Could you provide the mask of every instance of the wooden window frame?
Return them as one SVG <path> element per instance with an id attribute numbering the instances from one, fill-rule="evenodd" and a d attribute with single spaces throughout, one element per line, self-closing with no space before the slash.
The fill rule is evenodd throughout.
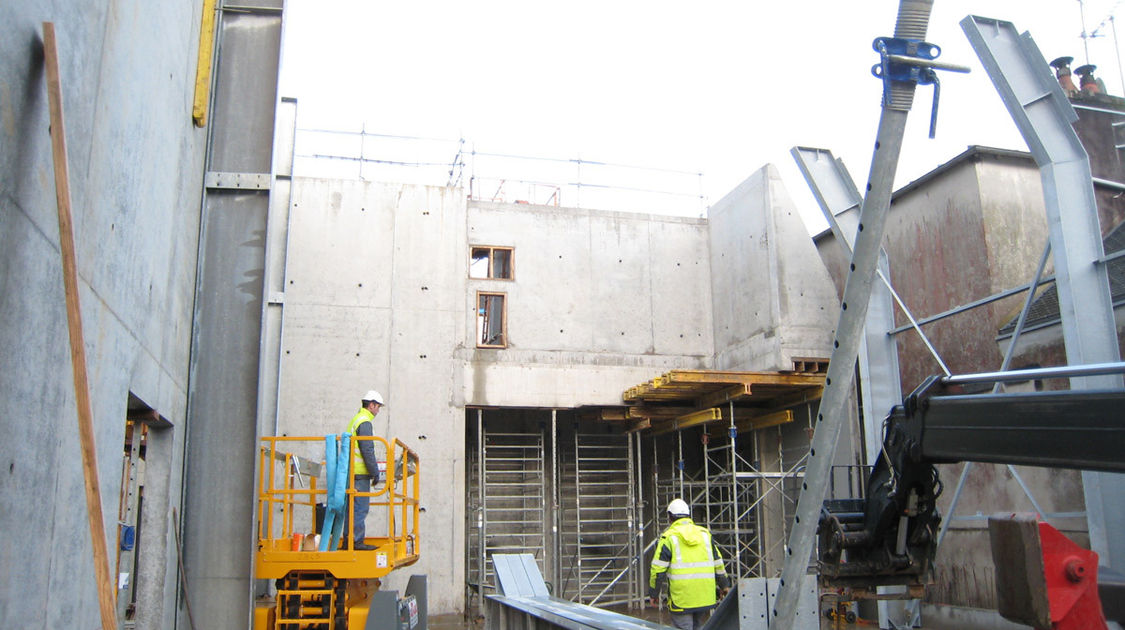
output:
<path id="1" fill-rule="evenodd" d="M 475 344 L 477 348 L 503 349 L 508 347 L 508 339 L 507 294 L 503 292 L 489 291 L 483 291 L 477 290 L 476 295 L 474 313 L 474 328 Z M 481 320 L 487 316 L 481 313 L 482 301 L 486 297 L 498 297 L 502 299 L 500 334 L 501 341 L 497 344 L 484 343 L 483 337 L 485 323 Z"/>
<path id="2" fill-rule="evenodd" d="M 477 279 L 486 279 L 510 281 L 514 280 L 514 247 L 506 246 L 470 245 L 470 278 Z M 479 250 L 488 250 L 488 268 L 485 276 L 481 277 L 476 277 L 472 275 L 472 263 L 474 259 L 473 253 Z M 504 251 L 508 252 L 508 276 L 504 277 L 498 277 L 494 275 L 495 271 L 495 251 Z"/>

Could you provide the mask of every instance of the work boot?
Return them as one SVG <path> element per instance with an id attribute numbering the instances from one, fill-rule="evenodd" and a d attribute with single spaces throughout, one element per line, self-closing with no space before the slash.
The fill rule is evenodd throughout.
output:
<path id="1" fill-rule="evenodd" d="M 363 542 L 356 542 L 354 545 L 354 549 L 358 551 L 368 551 L 375 550 L 377 547 L 370 545 Z"/>

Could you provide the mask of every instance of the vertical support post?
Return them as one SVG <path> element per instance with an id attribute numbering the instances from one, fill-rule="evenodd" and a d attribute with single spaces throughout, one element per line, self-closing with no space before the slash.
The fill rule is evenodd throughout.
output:
<path id="1" fill-rule="evenodd" d="M 582 569 L 582 527 L 581 506 L 581 458 L 577 428 L 574 435 L 575 453 L 575 543 L 575 551 L 576 573 L 578 577 L 578 589 L 576 599 L 577 603 L 583 603 L 583 593 L 585 586 Z"/>
<path id="2" fill-rule="evenodd" d="M 679 491 L 678 493 L 680 497 L 684 497 L 684 466 L 683 453 L 682 432 L 677 430 L 677 460 L 675 463 L 678 476 Z"/>
<path id="3" fill-rule="evenodd" d="M 866 194 L 862 205 L 852 260 L 852 270 L 846 283 L 831 357 L 799 499 L 786 552 L 786 559 L 770 624 L 782 628 L 793 628 L 801 586 L 811 557 L 819 512 L 824 498 L 836 445 L 842 426 L 848 415 L 845 407 L 849 395 L 873 283 L 907 118 L 914 97 L 915 83 L 890 80 L 890 92 L 884 100 Z M 898 38 L 924 40 L 933 0 L 901 0 L 894 35 Z"/>
<path id="4" fill-rule="evenodd" d="M 636 589 L 634 593 L 640 602 L 640 605 L 643 609 L 645 598 L 645 589 L 643 576 L 644 566 L 644 508 L 643 475 L 642 471 L 643 467 L 642 443 L 640 431 L 633 434 L 637 456 L 636 463 L 636 496 L 637 500 L 635 504 L 636 521 L 635 548 L 635 559 L 637 563 L 636 578 Z M 655 459 L 653 463 L 655 468 Z"/>
<path id="5" fill-rule="evenodd" d="M 79 296 L 74 231 L 71 210 L 68 159 L 65 136 L 65 123 L 57 43 L 53 22 L 43 22 L 42 27 L 50 118 L 50 134 L 52 145 L 60 238 L 60 246 L 67 313 L 70 351 L 74 382 L 78 425 L 85 482 L 85 491 L 101 620 L 103 630 L 114 630 L 116 626 L 112 582 L 110 574 L 97 464 L 97 454 L 89 389 Z"/>
<path id="6" fill-rule="evenodd" d="M 702 454 L 704 465 L 703 486 L 704 492 L 705 522 L 712 523 L 711 507 L 710 466 L 710 449 L 707 431 L 703 431 L 701 437 Z M 691 499 L 688 499 L 690 506 L 692 503 Z"/>
<path id="7" fill-rule="evenodd" d="M 630 570 L 633 559 L 637 557 L 637 537 L 632 534 L 638 522 L 636 512 L 638 495 L 635 495 L 634 480 L 637 458 L 634 457 L 633 437 L 630 433 L 626 435 L 628 481 L 627 490 L 627 504 L 630 508 L 626 510 L 628 522 L 628 537 L 626 551 L 627 564 L 625 570 L 629 575 L 627 582 L 627 590 L 630 608 L 636 608 L 634 598 L 637 593 L 637 574 L 640 569 L 638 564 L 636 570 Z"/>
<path id="8" fill-rule="evenodd" d="M 557 410 L 552 408 L 551 415 L 551 487 L 552 541 L 555 561 L 552 573 L 554 585 L 560 585 L 562 578 L 562 567 L 559 561 L 562 557 L 561 541 L 559 539 L 559 475 L 557 441 Z"/>
<path id="9" fill-rule="evenodd" d="M 737 430 L 734 420 L 734 412 L 733 401 L 728 401 L 729 420 L 728 429 L 731 479 L 732 511 L 734 551 L 734 566 L 733 577 L 735 581 L 742 577 L 741 558 L 741 533 L 739 525 L 740 516 L 738 499 L 739 493 L 737 440 Z"/>
<path id="10" fill-rule="evenodd" d="M 483 409 L 477 409 L 478 489 L 477 527 L 478 533 L 478 579 L 477 583 L 478 597 L 478 605 L 484 601 L 484 592 L 486 585 L 487 575 L 486 564 L 488 560 L 487 555 L 485 530 L 486 526 L 485 493 L 485 439 L 483 421 Z"/>

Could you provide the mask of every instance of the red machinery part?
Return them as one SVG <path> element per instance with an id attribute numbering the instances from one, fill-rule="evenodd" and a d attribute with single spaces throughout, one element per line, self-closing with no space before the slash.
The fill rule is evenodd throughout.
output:
<path id="1" fill-rule="evenodd" d="M 1098 569 L 1098 557 L 1096 553 L 1076 545 L 1050 524 L 1040 521 L 1038 525 L 1052 626 L 1053 630 L 1070 630 L 1103 629 L 1107 627 L 1098 593 L 1097 573 Z"/>

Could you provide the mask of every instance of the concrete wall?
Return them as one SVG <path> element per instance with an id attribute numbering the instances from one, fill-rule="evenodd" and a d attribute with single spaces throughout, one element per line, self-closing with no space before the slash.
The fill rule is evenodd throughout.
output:
<path id="1" fill-rule="evenodd" d="M 297 178 L 292 187 L 281 355 L 278 434 L 317 435 L 342 431 L 368 388 L 379 389 L 388 403 L 375 422 L 376 435 L 399 437 L 420 453 L 423 463 L 422 559 L 410 569 L 390 575 L 388 587 L 401 589 L 412 572 L 428 574 L 430 613 L 455 612 L 464 606 L 465 407 L 478 406 L 561 408 L 587 404 L 620 405 L 622 391 L 672 368 L 708 368 L 712 351 L 707 226 L 704 220 L 514 204 L 466 203 L 460 189 Z M 507 349 L 478 349 L 475 343 L 475 302 L 478 289 L 506 293 L 509 341 Z M 513 280 L 468 279 L 470 247 L 476 245 L 514 247 Z"/>
<path id="2" fill-rule="evenodd" d="M 0 432 L 0 495 L 6 508 L 0 516 L 0 628 L 49 628 L 96 624 L 99 617 L 78 436 L 61 269 L 41 34 L 42 21 L 54 21 L 59 45 L 79 279 L 103 512 L 111 559 L 114 554 L 126 407 L 130 391 L 175 426 L 149 442 L 148 457 L 161 460 L 161 484 L 147 489 L 155 502 L 162 491 L 171 508 L 179 505 L 190 340 L 206 130 L 192 127 L 191 112 L 201 3 L 125 2 L 3 3 L 0 12 L 6 35 L 0 42 Z M 150 627 L 172 628 L 177 580 L 171 520 L 166 510 L 163 519 L 147 521 L 140 548 L 158 563 L 138 583 L 152 598 L 143 612 Z"/>
<path id="3" fill-rule="evenodd" d="M 775 166 L 766 165 L 743 182 L 710 209 L 708 215 L 711 246 L 712 290 L 716 355 L 715 368 L 722 370 L 793 370 L 793 358 L 827 358 L 830 354 L 838 300 L 832 289 L 831 278 L 816 255 L 816 248 L 781 182 Z"/>
<path id="4" fill-rule="evenodd" d="M 563 407 L 579 405 L 618 405 L 624 390 L 673 368 L 701 369 L 709 367 L 712 350 L 707 225 L 704 220 L 591 210 L 474 202 L 468 208 L 468 238 L 471 245 L 514 246 L 514 281 L 468 279 L 463 303 L 463 334 L 457 354 L 464 367 L 464 401 L 465 405 Z M 507 293 L 509 345 L 505 350 L 477 349 L 474 341 L 476 293 L 479 289 Z M 457 273 L 467 277 L 468 247 Z"/>
<path id="5" fill-rule="evenodd" d="M 1038 171 L 1029 160 L 980 153 L 958 162 L 921 186 L 896 193 L 887 222 L 885 246 L 890 262 L 892 283 L 916 318 L 937 314 L 969 302 L 1030 281 L 1046 243 L 1047 234 Z M 997 369 L 1002 358 L 995 342 L 995 333 L 1023 304 L 1022 296 L 1014 296 L 926 326 L 925 332 L 953 373 L 968 373 Z M 942 370 L 915 332 L 898 334 L 903 391 L 911 391 L 925 378 Z M 900 309 L 896 314 L 897 326 L 910 323 Z"/>

